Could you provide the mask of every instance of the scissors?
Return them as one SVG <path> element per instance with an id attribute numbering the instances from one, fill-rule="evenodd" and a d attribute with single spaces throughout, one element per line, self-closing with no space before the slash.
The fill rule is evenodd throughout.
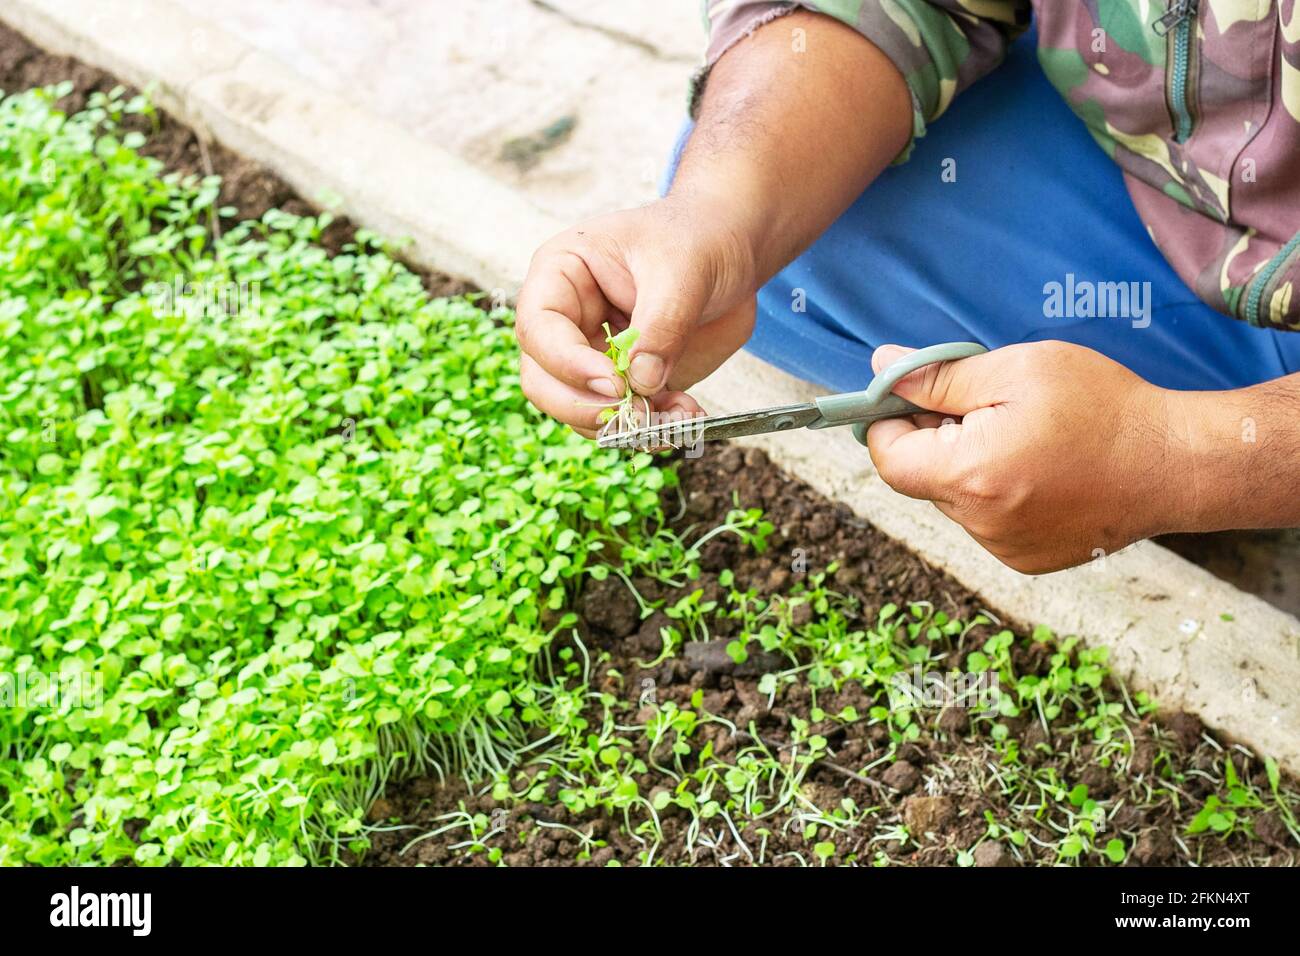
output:
<path id="1" fill-rule="evenodd" d="M 865 390 L 819 397 L 808 403 L 782 406 L 729 415 L 705 416 L 667 421 L 642 427 L 599 434 L 598 445 L 604 448 L 646 448 L 691 446 L 703 440 L 717 440 L 803 428 L 817 429 L 850 424 L 857 440 L 865 446 L 868 427 L 876 421 L 921 413 L 928 411 L 891 393 L 893 388 L 905 375 L 931 364 L 962 359 L 985 353 L 987 349 L 978 343 L 960 342 L 935 345 L 909 353 L 876 376 Z"/>

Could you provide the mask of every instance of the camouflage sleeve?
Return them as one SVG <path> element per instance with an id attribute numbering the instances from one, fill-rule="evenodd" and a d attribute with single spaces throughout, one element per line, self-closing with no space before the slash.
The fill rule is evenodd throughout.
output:
<path id="1" fill-rule="evenodd" d="M 800 8 L 829 15 L 855 28 L 884 52 L 905 77 L 913 102 L 913 137 L 898 159 L 900 163 L 908 157 L 915 141 L 961 91 L 1000 64 L 1010 41 L 1028 26 L 1031 0 L 780 0 L 702 0 L 710 36 L 705 64 L 692 86 L 691 112 L 695 115 L 709 70 L 730 48 L 765 24 Z M 791 48 L 799 50 L 800 37 L 794 35 Z"/>

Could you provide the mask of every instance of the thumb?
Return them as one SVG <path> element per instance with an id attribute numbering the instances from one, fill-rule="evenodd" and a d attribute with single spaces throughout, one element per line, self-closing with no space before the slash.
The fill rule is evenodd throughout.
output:
<path id="1" fill-rule="evenodd" d="M 964 359 L 935 363 L 916 370 L 903 378 L 892 389 L 893 393 L 925 409 L 947 415 L 963 416 L 991 403 L 987 383 L 991 381 L 989 363 L 993 352 Z M 915 349 L 894 345 L 883 345 L 876 349 L 872 358 L 873 371 L 877 374 L 908 354 L 913 353 Z"/>
<path id="2" fill-rule="evenodd" d="M 956 441 L 960 440 L 961 425 L 950 423 L 937 428 L 920 428 L 907 419 L 890 419 L 871 424 L 867 434 L 869 452 L 880 477 L 895 490 L 909 497 L 935 501 L 946 500 Z"/>
<path id="3" fill-rule="evenodd" d="M 629 374 L 634 389 L 641 394 L 654 395 L 665 386 L 674 367 L 681 358 L 689 340 L 691 331 L 697 326 L 710 296 L 710 287 L 702 277 L 662 268 L 649 272 L 637 280 L 636 301 L 629 323 L 640 333 L 631 355 Z"/>

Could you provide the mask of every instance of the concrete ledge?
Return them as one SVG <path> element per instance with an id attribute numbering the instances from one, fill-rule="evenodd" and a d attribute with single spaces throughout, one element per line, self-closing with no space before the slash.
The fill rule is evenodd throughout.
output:
<path id="1" fill-rule="evenodd" d="M 156 100 L 203 132 L 274 169 L 309 199 L 332 193 L 341 198 L 341 210 L 379 232 L 413 241 L 408 255 L 421 264 L 509 294 L 518 286 L 533 248 L 566 225 L 538 211 L 519 195 L 448 154 L 420 142 L 399 127 L 317 90 L 285 67 L 202 19 L 188 16 L 161 0 L 7 0 L 0 17 L 47 49 L 75 56 L 156 92 Z M 845 429 L 814 433 L 806 431 L 751 439 L 783 467 L 853 509 L 1010 615 L 1111 647 L 1117 671 L 1137 687 L 1152 691 L 1164 706 L 1197 712 L 1207 724 L 1300 772 L 1300 622 L 1148 542 L 1087 568 L 1036 578 L 1021 576 L 996 562 L 932 507 L 895 494 L 874 474 L 869 459 Z M 699 386 L 700 399 L 713 412 L 807 400 L 816 390 L 744 354 Z"/>
<path id="2" fill-rule="evenodd" d="M 303 81 L 297 74 L 211 23 L 160 0 L 6 0 L 0 18 L 50 52 L 73 56 L 152 92 L 155 101 L 207 136 L 274 170 L 306 198 L 341 211 L 393 240 L 411 240 L 406 254 L 418 264 L 463 278 L 509 297 L 524 275 L 532 250 L 567 225 L 544 214 L 509 188 L 448 153 L 408 135 L 400 126 L 368 113 Z"/>

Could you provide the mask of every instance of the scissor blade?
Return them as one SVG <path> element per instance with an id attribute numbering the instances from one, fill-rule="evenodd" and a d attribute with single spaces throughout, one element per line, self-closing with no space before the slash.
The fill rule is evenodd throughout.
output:
<path id="1" fill-rule="evenodd" d="M 659 423 L 651 426 L 618 432 L 601 433 L 598 437 L 598 446 L 606 448 L 624 448 L 689 447 L 701 441 L 726 439 L 804 427 L 820 419 L 820 412 L 814 403 L 804 403 L 724 416 L 703 416 Z"/>

